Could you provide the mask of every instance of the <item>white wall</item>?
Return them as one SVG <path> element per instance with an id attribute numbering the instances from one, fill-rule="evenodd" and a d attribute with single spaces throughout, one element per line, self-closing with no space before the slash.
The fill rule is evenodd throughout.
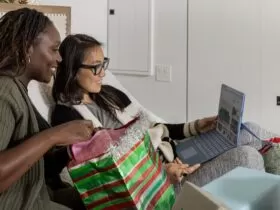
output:
<path id="1" fill-rule="evenodd" d="M 71 33 L 85 33 L 93 36 L 103 43 L 107 42 L 107 0 L 40 0 L 40 5 L 50 5 L 67 6 L 71 6 L 71 10 L 72 14 L 71 19 Z"/>
<path id="2" fill-rule="evenodd" d="M 261 121 L 261 43 L 261 25 L 259 4 L 260 0 L 236 0 L 232 1 L 218 0 L 189 0 L 189 7 L 189 82 L 188 80 L 189 88 L 189 107 L 188 111 L 189 115 L 189 119 L 193 119 L 217 113 L 221 84 L 225 83 L 238 89 L 246 94 L 244 120 Z"/>
<path id="3" fill-rule="evenodd" d="M 139 101 L 154 112 L 169 121 L 184 121 L 187 115 L 186 110 L 187 106 L 186 102 L 188 94 L 188 120 L 194 119 L 217 113 L 218 101 L 221 83 L 225 83 L 242 91 L 246 94 L 246 98 L 244 120 L 254 121 L 271 130 L 280 133 L 280 126 L 278 126 L 278 116 L 280 116 L 280 107 L 276 106 L 276 95 L 280 95 L 280 84 L 277 80 L 280 76 L 280 30 L 280 2 L 276 0 L 189 0 L 188 29 L 188 75 L 186 71 L 187 21 L 187 0 L 170 1 L 166 0 L 155 0 L 154 57 L 155 64 L 168 64 L 173 66 L 173 79 L 171 83 L 156 82 L 154 77 L 117 76 L 120 80 Z M 87 33 L 93 35 L 105 43 L 107 39 L 107 1 L 103 0 L 41 0 L 45 4 L 67 5 L 72 6 L 72 33 Z M 186 80 L 188 76 L 188 92 L 186 90 Z"/>
<path id="4" fill-rule="evenodd" d="M 169 0 L 154 0 L 154 7 L 154 64 L 162 64 L 171 65 L 173 70 L 172 75 L 172 82 L 169 83 L 156 81 L 154 76 L 148 77 L 122 76 L 118 75 L 118 78 L 124 86 L 128 88 L 131 93 L 145 106 L 164 119 L 171 122 L 185 122 L 187 114 L 187 107 L 186 103 L 187 99 L 187 88 L 186 84 L 187 74 L 187 66 L 186 62 L 187 54 L 187 26 L 186 22 L 187 18 L 187 0 L 178 0 L 170 2 Z"/>
<path id="5" fill-rule="evenodd" d="M 217 111 L 217 106 L 219 95 L 220 86 L 222 82 L 226 83 L 240 90 L 246 94 L 244 120 L 254 121 L 266 128 L 275 132 L 280 133 L 280 127 L 278 121 L 280 114 L 280 107 L 276 107 L 276 96 L 280 94 L 280 85 L 279 81 L 280 75 L 280 16 L 279 12 L 280 8 L 280 2 L 275 0 L 236 0 L 232 1 L 218 0 L 189 0 L 189 64 L 188 68 L 189 74 L 189 99 L 189 108 L 188 106 L 189 119 L 193 119 L 211 114 Z"/>
<path id="6" fill-rule="evenodd" d="M 280 1 L 274 0 L 263 0 L 261 5 L 262 11 L 262 48 L 262 81 L 261 85 L 262 89 L 261 94 L 262 118 L 262 122 L 264 126 L 271 129 L 276 132 L 280 134 L 280 106 L 276 106 L 276 96 L 280 96 L 280 12 Z"/>
<path id="7" fill-rule="evenodd" d="M 154 77 L 149 77 L 117 76 L 123 85 L 147 108 L 166 120 L 174 122 L 184 122 L 186 119 L 186 103 L 187 89 L 186 84 L 187 68 L 186 64 L 187 38 L 187 27 L 186 23 L 187 17 L 187 1 L 183 0 L 177 0 L 171 3 L 167 0 L 155 0 L 154 4 L 155 8 L 155 26 L 154 31 L 155 35 L 154 56 L 154 60 L 155 64 L 164 64 L 171 65 L 173 69 L 172 83 L 161 82 L 157 82 Z M 105 43 L 107 39 L 107 0 L 102 0 L 42 0 L 40 4 L 51 5 L 72 6 L 72 33 L 87 33 L 95 37 Z"/>

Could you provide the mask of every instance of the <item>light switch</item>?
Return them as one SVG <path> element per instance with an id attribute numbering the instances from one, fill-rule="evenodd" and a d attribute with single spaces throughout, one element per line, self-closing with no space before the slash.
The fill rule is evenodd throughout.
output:
<path id="1" fill-rule="evenodd" d="M 159 64 L 155 66 L 156 78 L 157 81 L 171 82 L 172 80 L 172 66 L 170 65 L 165 65 Z"/>
<path id="2" fill-rule="evenodd" d="M 276 105 L 279 106 L 280 106 L 280 96 L 276 96 Z"/>

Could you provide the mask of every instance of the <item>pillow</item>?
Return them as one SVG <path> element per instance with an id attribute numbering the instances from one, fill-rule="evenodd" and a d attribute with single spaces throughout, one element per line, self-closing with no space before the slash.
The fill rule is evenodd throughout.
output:
<path id="1" fill-rule="evenodd" d="M 50 122 L 50 108 L 54 106 L 55 103 L 52 97 L 51 91 L 52 89 L 52 81 L 50 84 L 40 83 L 34 80 L 30 82 L 28 86 L 28 94 L 32 102 L 42 116 L 46 121 Z"/>

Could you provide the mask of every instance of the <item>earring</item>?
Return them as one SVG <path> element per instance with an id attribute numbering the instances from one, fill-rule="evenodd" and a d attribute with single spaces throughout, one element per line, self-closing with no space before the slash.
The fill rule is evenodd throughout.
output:
<path id="1" fill-rule="evenodd" d="M 28 63 L 32 62 L 31 61 L 30 55 L 28 58 Z"/>

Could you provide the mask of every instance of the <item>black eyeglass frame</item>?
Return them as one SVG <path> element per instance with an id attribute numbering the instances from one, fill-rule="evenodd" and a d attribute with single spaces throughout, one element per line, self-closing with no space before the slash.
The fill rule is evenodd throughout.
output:
<path id="1" fill-rule="evenodd" d="M 107 70 L 108 66 L 109 66 L 110 58 L 106 57 L 104 57 L 104 59 L 102 63 L 94 65 L 82 64 L 81 63 L 80 68 L 83 68 L 93 70 L 91 71 L 95 74 L 93 75 L 98 75 L 102 72 L 102 68 L 104 71 Z"/>

